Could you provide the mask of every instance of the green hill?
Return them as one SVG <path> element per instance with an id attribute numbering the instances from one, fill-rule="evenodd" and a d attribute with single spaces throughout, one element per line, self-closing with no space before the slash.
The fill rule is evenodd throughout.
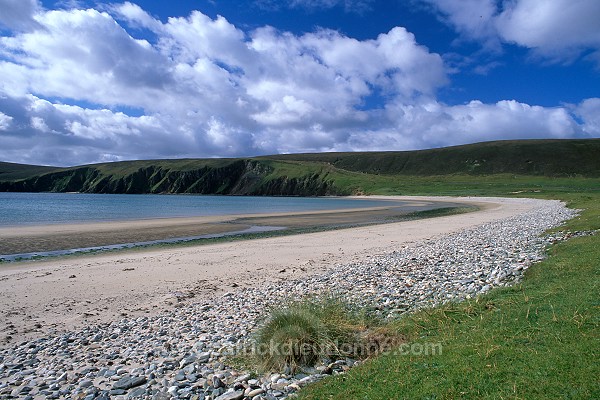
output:
<path id="1" fill-rule="evenodd" d="M 79 166 L 64 168 L 0 163 L 0 191 L 119 193 L 180 193 L 258 195 L 340 195 L 356 193 L 371 193 L 402 192 L 401 188 L 412 180 L 433 177 L 448 184 L 459 182 L 464 178 L 474 182 L 492 176 L 532 176 L 543 181 L 563 182 L 570 177 L 600 178 L 600 139 L 581 140 L 544 140 L 498 141 L 418 151 L 294 154 L 232 159 L 192 159 L 129 161 Z"/>
<path id="2" fill-rule="evenodd" d="M 325 162 L 344 170 L 374 174 L 401 175 L 431 175 L 460 174 L 483 175 L 508 173 L 524 175 L 559 176 L 575 175 L 593 177 L 600 177 L 600 139 L 588 139 L 586 140 L 525 140 L 488 142 L 434 149 L 397 152 L 322 153 L 314 154 L 297 154 L 270 156 L 265 158 L 276 160 L 290 160 L 310 162 Z"/>
<path id="3" fill-rule="evenodd" d="M 55 170 L 58 168 L 53 167 L 30 165 L 21 164 L 5 162 L 0 162 L 0 181 L 8 181 L 24 179 L 34 176 L 44 174 Z"/>

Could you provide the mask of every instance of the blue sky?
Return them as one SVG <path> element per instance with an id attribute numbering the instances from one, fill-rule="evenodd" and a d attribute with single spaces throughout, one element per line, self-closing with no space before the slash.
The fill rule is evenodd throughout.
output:
<path id="1" fill-rule="evenodd" d="M 226 157 L 295 152 L 391 150 L 409 150 L 501 139 L 600 137 L 600 3 L 596 0 L 356 0 L 136 1 L 132 2 L 0 0 L 0 143 L 0 160 L 37 164 L 66 165 L 134 159 L 194 157 Z"/>

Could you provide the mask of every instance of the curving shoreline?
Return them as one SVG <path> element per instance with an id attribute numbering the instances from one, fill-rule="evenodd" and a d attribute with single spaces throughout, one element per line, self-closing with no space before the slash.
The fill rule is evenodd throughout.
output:
<path id="1" fill-rule="evenodd" d="M 338 225 L 378 223 L 412 213 L 452 207 L 460 207 L 460 204 L 438 201 L 404 201 L 385 199 L 378 199 L 379 206 L 365 205 L 364 198 L 348 198 L 355 202 L 355 207 L 342 209 L 249 214 L 231 214 L 187 217 L 175 217 L 129 220 L 58 223 L 42 225 L 0 226 L 0 258 L 10 259 L 16 254 L 55 252 L 81 248 L 98 248 L 123 244 L 131 244 L 180 240 L 185 238 L 218 235 L 228 235 L 255 227 L 317 228 Z"/>
<path id="2" fill-rule="evenodd" d="M 480 198 L 469 201 L 487 205 L 483 211 L 420 221 L 413 221 L 288 237 L 264 239 L 247 242 L 247 246 L 221 244 L 202 249 L 183 249 L 104 258 L 93 265 L 74 260 L 53 270 L 52 274 L 67 274 L 73 271 L 98 277 L 98 271 L 111 265 L 120 265 L 122 274 L 113 268 L 112 273 L 123 278 L 125 273 L 140 272 L 149 278 L 159 265 L 176 256 L 191 264 L 185 274 L 192 274 L 200 257 L 213 258 L 211 265 L 221 265 L 224 274 L 212 274 L 222 282 L 191 282 L 184 277 L 170 299 L 178 306 L 150 316 L 131 315 L 117 322 L 99 321 L 101 325 L 54 337 L 49 336 L 18 346 L 10 345 L 0 353 L 5 367 L 0 370 L 0 394 L 27 386 L 24 376 L 18 385 L 1 386 L 25 370 L 42 381 L 52 382 L 44 391 L 69 393 L 108 390 L 123 376 L 142 381 L 136 388 L 117 389 L 129 394 L 149 395 L 152 391 L 170 393 L 218 389 L 210 385 L 214 375 L 232 388 L 236 379 L 250 387 L 284 394 L 317 377 L 266 377 L 264 382 L 250 382 L 221 365 L 216 351 L 241 343 L 265 307 L 286 297 L 319 293 L 335 287 L 337 293 L 359 304 L 376 304 L 383 314 L 395 314 L 426 305 L 477 294 L 515 281 L 530 264 L 543 256 L 544 241 L 538 235 L 575 214 L 556 201 Z M 0 284 L 4 289 L 12 279 L 31 280 L 31 274 L 47 273 L 50 265 L 33 267 L 28 271 L 16 271 Z M 26 364 L 33 354 L 38 360 L 36 370 Z M 5 368 L 12 364 L 22 364 L 20 370 Z M 141 292 L 149 295 L 152 291 L 142 285 Z M 115 355 L 110 366 L 106 355 Z M 231 289 L 233 281 L 242 288 Z M 117 296 L 113 300 L 117 305 L 122 300 Z M 253 269 L 247 269 L 252 262 L 257 262 Z M 153 263 L 154 269 L 143 263 Z M 124 270 L 134 264 L 134 270 Z M 206 290 L 213 284 L 216 290 Z"/>

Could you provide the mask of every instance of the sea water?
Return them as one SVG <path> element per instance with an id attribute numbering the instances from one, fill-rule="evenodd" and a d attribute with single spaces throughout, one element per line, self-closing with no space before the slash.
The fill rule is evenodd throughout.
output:
<path id="1" fill-rule="evenodd" d="M 129 220 L 181 217 L 210 216 L 226 215 L 312 211 L 357 208 L 382 206 L 388 204 L 383 200 L 375 200 L 332 197 L 316 197 L 312 198 L 296 197 L 209 196 L 205 195 L 103 194 L 63 193 L 0 193 L 0 226 L 44 225 L 51 224 Z"/>

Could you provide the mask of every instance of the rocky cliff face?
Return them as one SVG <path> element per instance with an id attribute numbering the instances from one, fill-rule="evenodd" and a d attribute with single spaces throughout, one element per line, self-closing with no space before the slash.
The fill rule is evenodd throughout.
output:
<path id="1" fill-rule="evenodd" d="M 288 178 L 284 176 L 269 181 L 259 187 L 253 194 L 258 195 L 287 195 L 310 196 L 343 195 L 349 193 L 343 193 L 336 189 L 332 181 L 328 181 L 321 178 L 317 173 L 300 178 Z"/>
<path id="2" fill-rule="evenodd" d="M 292 178 L 285 176 L 272 176 L 273 169 L 268 165 L 255 160 L 242 160 L 235 161 L 220 167 L 205 166 L 197 169 L 185 170 L 174 170 L 160 166 L 151 166 L 140 168 L 133 172 L 119 176 L 104 173 L 97 167 L 92 166 L 75 168 L 49 173 L 23 180 L 0 182 L 0 191 L 25 192 L 66 192 L 138 194 L 143 193 L 178 193 L 248 195 L 287 195 L 308 196 L 344 194 L 338 191 L 332 181 L 323 179 L 319 174 L 315 174 Z"/>

